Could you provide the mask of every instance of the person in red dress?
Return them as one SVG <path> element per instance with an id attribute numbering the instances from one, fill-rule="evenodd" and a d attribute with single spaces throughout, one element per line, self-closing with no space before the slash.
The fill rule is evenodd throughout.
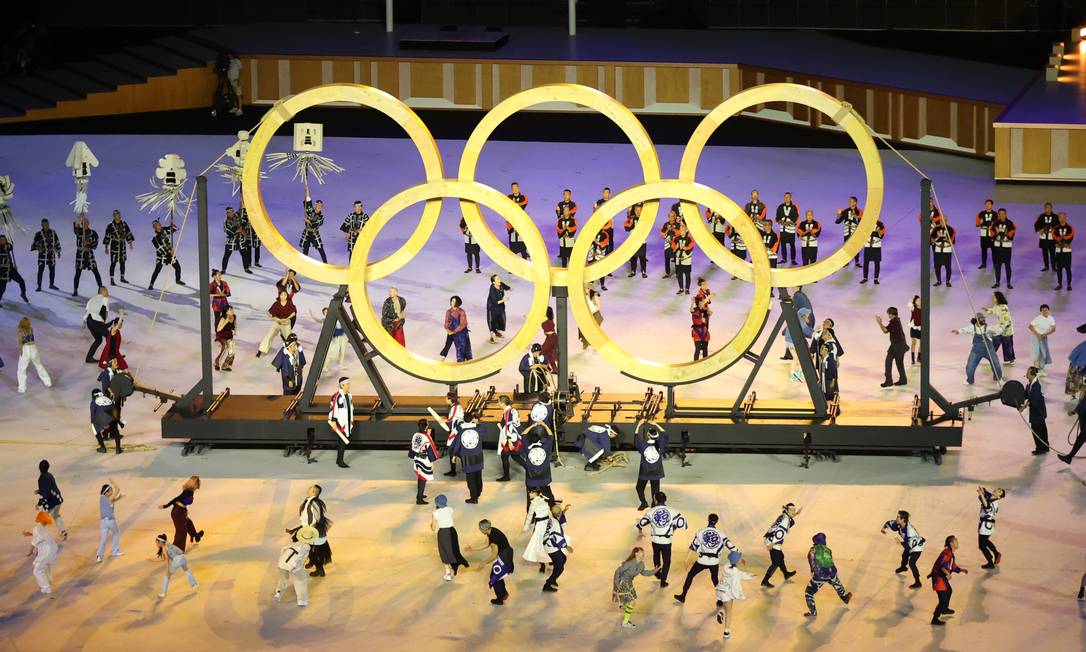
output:
<path id="1" fill-rule="evenodd" d="M 553 309 L 548 306 L 546 310 L 546 318 L 541 326 L 544 336 L 544 340 L 542 344 L 542 352 L 551 369 L 551 373 L 558 373 L 558 341 Z"/>
<path id="2" fill-rule="evenodd" d="M 956 613 L 949 606 L 952 593 L 952 588 L 950 583 L 951 575 L 955 573 L 969 573 L 966 569 L 960 568 L 956 563 L 954 551 L 958 548 L 958 542 L 955 536 L 951 535 L 945 539 L 945 547 L 937 559 L 928 577 L 932 579 L 933 590 L 937 593 L 938 602 L 933 614 L 931 624 L 941 626 L 946 624 L 940 619 L 940 615 Z"/>
<path id="3" fill-rule="evenodd" d="M 121 370 L 129 369 L 127 363 L 120 349 L 122 341 L 121 330 L 125 315 L 123 307 L 118 313 L 118 317 L 111 325 L 108 330 L 104 346 L 98 364 L 99 368 L 106 369 L 110 365 L 110 360 L 117 359 L 117 368 Z"/>

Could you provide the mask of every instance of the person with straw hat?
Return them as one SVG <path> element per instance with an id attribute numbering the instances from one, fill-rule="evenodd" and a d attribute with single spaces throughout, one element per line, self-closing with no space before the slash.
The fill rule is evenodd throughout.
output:
<path id="1" fill-rule="evenodd" d="M 308 606 L 308 575 L 305 568 L 305 561 L 309 554 L 313 543 L 317 540 L 319 535 L 317 529 L 311 526 L 303 526 L 292 534 L 292 542 L 281 549 L 278 561 L 279 577 L 274 596 L 275 602 L 281 602 L 282 592 L 292 581 L 295 590 L 298 607 Z"/>

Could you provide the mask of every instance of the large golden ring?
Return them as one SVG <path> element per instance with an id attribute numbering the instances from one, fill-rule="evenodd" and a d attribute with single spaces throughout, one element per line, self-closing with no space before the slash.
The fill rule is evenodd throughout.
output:
<path id="1" fill-rule="evenodd" d="M 270 253 L 300 276 L 336 285 L 346 284 L 349 268 L 319 261 L 305 255 L 286 240 L 275 226 L 267 212 L 260 189 L 260 170 L 265 150 L 278 129 L 304 109 L 327 102 L 351 102 L 375 109 L 389 117 L 404 129 L 421 155 L 426 181 L 435 181 L 444 178 L 443 166 L 436 142 L 423 121 L 402 101 L 379 89 L 358 84 L 331 84 L 312 88 L 280 101 L 268 111 L 252 138 L 244 163 L 242 179 L 242 192 L 250 221 L 260 240 Z M 420 220 L 412 234 L 400 249 L 372 265 L 367 271 L 367 280 L 374 280 L 395 272 L 415 256 L 432 234 L 441 211 L 441 200 L 428 201 Z"/>
<path id="2" fill-rule="evenodd" d="M 711 135 L 725 120 L 754 105 L 771 102 L 792 102 L 813 108 L 828 116 L 850 136 L 859 152 L 865 169 L 867 190 L 864 200 L 864 212 L 857 229 L 845 243 L 831 255 L 812 264 L 799 267 L 772 269 L 770 282 L 773 287 L 800 286 L 825 278 L 845 265 L 860 252 L 876 226 L 883 202 L 884 180 L 880 155 L 864 121 L 848 104 L 812 87 L 788 83 L 773 83 L 747 89 L 726 100 L 711 111 L 696 128 L 685 149 L 680 163 L 679 180 L 695 182 L 698 161 Z M 733 275 L 748 282 L 756 278 L 751 264 L 731 255 L 720 260 L 710 257 Z M 735 225 L 750 221 L 742 209 L 734 205 L 732 213 L 721 213 L 730 224 Z M 707 236 L 710 232 L 702 219 L 686 220 L 693 235 Z M 714 239 L 708 239 L 708 246 L 702 246 L 708 255 L 711 249 L 724 250 L 723 245 Z M 695 215 L 699 215 L 696 207 L 690 206 Z M 744 240 L 749 248 L 750 242 L 744 235 Z"/>

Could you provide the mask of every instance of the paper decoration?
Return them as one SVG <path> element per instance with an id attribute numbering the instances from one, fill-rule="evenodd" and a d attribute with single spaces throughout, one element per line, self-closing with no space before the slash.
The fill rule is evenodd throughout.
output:
<path id="1" fill-rule="evenodd" d="M 148 210 L 153 213 L 165 208 L 165 214 L 172 215 L 176 210 L 178 204 L 188 200 L 183 190 L 188 178 L 184 161 L 178 154 L 167 154 L 158 160 L 158 166 L 155 171 L 154 178 L 150 180 L 151 191 L 137 195 L 136 199 L 140 202 L 140 210 Z"/>
<path id="2" fill-rule="evenodd" d="M 15 217 L 8 204 L 14 195 L 14 184 L 8 175 L 0 176 L 0 233 L 6 236 L 9 242 L 14 244 L 14 232 L 17 226 Z"/>
<path id="3" fill-rule="evenodd" d="M 225 156 L 233 162 L 229 163 L 221 162 L 215 164 L 213 169 L 232 184 L 232 195 L 238 194 L 241 184 L 244 161 L 249 148 L 249 132 L 242 130 L 237 133 L 238 140 L 225 151 Z M 262 170 L 259 178 L 268 178 Z"/>
<path id="4" fill-rule="evenodd" d="M 323 125 L 315 123 L 297 123 L 293 125 L 294 131 L 293 149 L 297 152 L 319 152 L 323 151 Z"/>
<path id="5" fill-rule="evenodd" d="M 292 163 L 295 170 L 293 181 L 301 177 L 307 189 L 310 176 L 322 185 L 326 174 L 333 173 L 340 174 L 346 171 L 331 159 L 318 153 L 323 150 L 323 126 L 315 123 L 299 123 L 294 125 L 294 152 L 269 153 L 266 157 L 269 163 L 269 171 L 273 171 Z"/>
<path id="6" fill-rule="evenodd" d="M 72 169 L 76 187 L 75 199 L 70 203 L 74 208 L 75 214 L 84 214 L 89 208 L 88 189 L 92 168 L 98 167 L 99 161 L 84 141 L 78 141 L 73 144 L 66 160 L 66 166 Z"/>

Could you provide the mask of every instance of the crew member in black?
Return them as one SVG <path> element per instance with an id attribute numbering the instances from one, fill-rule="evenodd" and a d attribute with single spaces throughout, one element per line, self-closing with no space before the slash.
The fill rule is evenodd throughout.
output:
<path id="1" fill-rule="evenodd" d="M 647 278 L 647 240 L 639 248 L 629 261 L 630 269 L 627 277 L 634 277 L 637 272 L 638 263 L 640 264 L 641 274 L 642 278 Z M 636 227 L 641 215 L 643 206 L 640 202 L 630 207 L 627 212 L 627 216 L 624 222 L 624 230 L 628 233 L 632 232 Z"/>

